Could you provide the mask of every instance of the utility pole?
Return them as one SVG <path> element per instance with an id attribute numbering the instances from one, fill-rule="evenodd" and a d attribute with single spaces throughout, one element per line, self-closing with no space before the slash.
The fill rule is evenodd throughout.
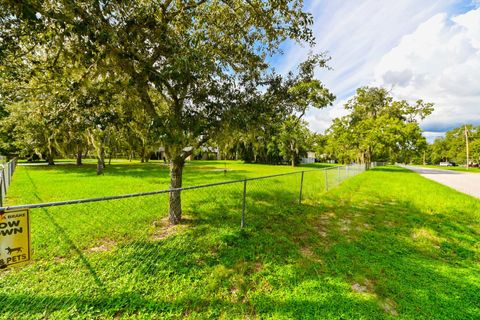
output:
<path id="1" fill-rule="evenodd" d="M 469 147 L 468 132 L 466 124 L 465 126 L 465 132 L 466 148 L 466 152 L 467 166 L 467 170 L 469 170 Z"/>

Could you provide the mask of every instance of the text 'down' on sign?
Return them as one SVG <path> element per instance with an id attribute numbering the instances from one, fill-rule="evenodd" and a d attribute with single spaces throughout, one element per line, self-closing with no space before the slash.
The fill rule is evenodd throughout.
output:
<path id="1" fill-rule="evenodd" d="M 30 228 L 29 213 L 28 208 L 24 210 L 15 210 L 0 212 L 0 270 L 12 266 L 19 266 L 31 260 L 30 243 Z"/>

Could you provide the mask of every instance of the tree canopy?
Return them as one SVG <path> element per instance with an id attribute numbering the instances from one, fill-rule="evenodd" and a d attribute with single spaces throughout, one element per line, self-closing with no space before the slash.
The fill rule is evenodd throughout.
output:
<path id="1" fill-rule="evenodd" d="M 428 159 L 430 163 L 435 164 L 444 161 L 449 161 L 457 163 L 462 163 L 466 164 L 467 160 L 465 128 L 467 132 L 469 142 L 470 162 L 480 163 L 480 126 L 476 126 L 469 124 L 457 127 L 446 132 L 444 137 L 438 138 L 429 146 Z"/>
<path id="2" fill-rule="evenodd" d="M 201 146 L 213 141 L 224 129 L 239 130 L 249 127 L 262 128 L 260 121 L 271 121 L 270 116 L 277 115 L 284 120 L 288 114 L 303 115 L 308 107 L 325 107 L 335 98 L 313 75 L 315 67 L 324 67 L 327 60 L 323 55 L 312 56 L 300 65 L 298 73 L 291 73 L 284 77 L 271 72 L 267 57 L 279 52 L 279 46 L 286 38 L 312 45 L 314 40 L 310 27 L 313 22 L 311 15 L 303 11 L 303 1 L 299 0 L 233 0 L 137 1 L 133 2 L 96 0 L 73 1 L 57 0 L 19 2 L 6 0 L 0 8 L 0 75 L 2 82 L 0 89 L 0 106 L 8 112 L 13 131 L 25 136 L 22 147 L 48 154 L 52 158 L 68 149 L 76 149 L 78 160 L 84 145 L 92 145 L 96 151 L 99 175 L 103 171 L 106 148 L 116 141 L 114 137 L 124 134 L 128 145 L 136 144 L 144 152 L 156 144 L 163 145 L 170 165 L 171 188 L 181 188 L 184 160 Z M 170 221 L 177 224 L 181 218 L 181 195 L 179 191 L 170 193 Z M 38 116 L 38 121 L 33 117 L 21 122 L 29 114 Z"/>
<path id="3" fill-rule="evenodd" d="M 346 103 L 344 108 L 351 112 L 344 117 L 335 119 L 327 132 L 328 139 L 326 148 L 326 152 L 340 161 L 345 162 L 353 161 L 369 163 L 373 161 L 389 161 L 393 162 L 400 161 L 409 162 L 411 158 L 424 150 L 428 146 L 417 121 L 424 119 L 433 111 L 433 104 L 419 100 L 413 105 L 404 100 L 395 100 L 385 88 L 363 87 L 358 89 L 355 96 Z"/>

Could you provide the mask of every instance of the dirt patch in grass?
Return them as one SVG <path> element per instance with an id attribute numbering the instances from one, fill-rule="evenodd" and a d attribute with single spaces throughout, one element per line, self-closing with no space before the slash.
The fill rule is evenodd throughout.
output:
<path id="1" fill-rule="evenodd" d="M 373 281 L 367 279 L 362 283 L 355 282 L 357 283 L 352 284 L 351 288 L 353 292 L 360 294 L 368 294 L 373 295 L 377 300 L 378 298 L 378 303 L 382 310 L 386 313 L 394 317 L 398 316 L 397 305 L 393 300 L 388 298 L 384 299 L 379 298 L 375 290 L 375 285 Z"/>
<path id="2" fill-rule="evenodd" d="M 439 238 L 435 235 L 433 231 L 424 228 L 420 228 L 413 231 L 412 236 L 413 239 L 416 240 L 422 240 L 422 239 L 430 241 L 437 244 L 440 242 L 440 238 Z"/>
<path id="3" fill-rule="evenodd" d="M 58 257 L 54 257 L 54 261 L 60 263 L 66 260 L 66 258 L 62 256 L 56 256 Z"/>
<path id="4" fill-rule="evenodd" d="M 233 287 L 230 289 L 230 293 L 234 301 L 237 301 L 238 298 L 239 288 L 235 287 Z"/>
<path id="5" fill-rule="evenodd" d="M 366 286 L 362 285 L 361 285 L 358 283 L 354 283 L 351 287 L 352 291 L 356 292 L 357 293 L 364 293 L 368 291 Z"/>
<path id="6" fill-rule="evenodd" d="M 362 284 L 355 282 L 351 287 L 352 291 L 356 292 L 357 293 L 368 293 L 375 294 L 374 289 L 374 285 L 373 281 L 366 279 Z"/>
<path id="7" fill-rule="evenodd" d="M 360 232 L 366 231 L 367 230 L 371 230 L 371 225 L 367 223 L 362 223 L 364 224 L 360 224 L 355 227 L 355 231 Z"/>
<path id="8" fill-rule="evenodd" d="M 388 298 L 381 302 L 380 301 L 380 305 L 385 312 L 390 315 L 395 317 L 398 316 L 398 311 L 396 310 L 397 306 L 395 302 L 392 300 Z"/>
<path id="9" fill-rule="evenodd" d="M 319 235 L 324 238 L 327 237 L 328 233 L 327 230 L 329 229 L 329 225 L 334 218 L 335 220 L 336 214 L 333 212 L 324 212 L 319 218 L 314 221 L 313 220 L 313 225 L 318 232 Z"/>
<path id="10" fill-rule="evenodd" d="M 114 315 L 113 318 L 114 319 L 121 319 L 124 314 L 124 311 L 122 310 L 117 311 Z"/>
<path id="11" fill-rule="evenodd" d="M 193 225 L 195 221 L 191 218 L 189 216 L 183 215 L 180 223 L 176 225 L 171 225 L 168 216 L 161 219 L 162 220 L 157 220 L 152 223 L 154 228 L 154 229 L 150 237 L 151 240 L 158 241 L 166 238 L 172 235 L 176 234 L 185 229 Z"/>
<path id="12" fill-rule="evenodd" d="M 423 246 L 436 249 L 440 249 L 440 244 L 442 239 L 436 235 L 434 231 L 424 228 L 418 228 L 420 229 L 415 229 L 412 233 L 411 237 L 416 244 L 417 246 L 421 247 Z"/>
<path id="13" fill-rule="evenodd" d="M 89 248 L 86 251 L 89 253 L 102 252 L 110 251 L 116 246 L 116 242 L 110 239 L 103 239 L 101 244 L 97 246 Z"/>
<path id="14" fill-rule="evenodd" d="M 308 258 L 310 259 L 315 257 L 315 255 L 311 249 L 311 248 L 308 247 L 307 246 L 300 248 L 300 253 L 301 253 L 303 257 Z"/>
<path id="15" fill-rule="evenodd" d="M 339 222 L 341 232 L 344 233 L 348 233 L 351 229 L 351 225 L 352 221 L 350 219 L 346 218 L 345 219 L 341 219 Z"/>

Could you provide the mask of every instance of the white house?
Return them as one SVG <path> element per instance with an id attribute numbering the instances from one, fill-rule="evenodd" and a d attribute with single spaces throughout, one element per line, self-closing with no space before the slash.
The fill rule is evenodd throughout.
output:
<path id="1" fill-rule="evenodd" d="M 307 156 L 306 158 L 302 158 L 301 162 L 304 163 L 315 163 L 316 156 L 315 152 L 307 152 Z"/>

